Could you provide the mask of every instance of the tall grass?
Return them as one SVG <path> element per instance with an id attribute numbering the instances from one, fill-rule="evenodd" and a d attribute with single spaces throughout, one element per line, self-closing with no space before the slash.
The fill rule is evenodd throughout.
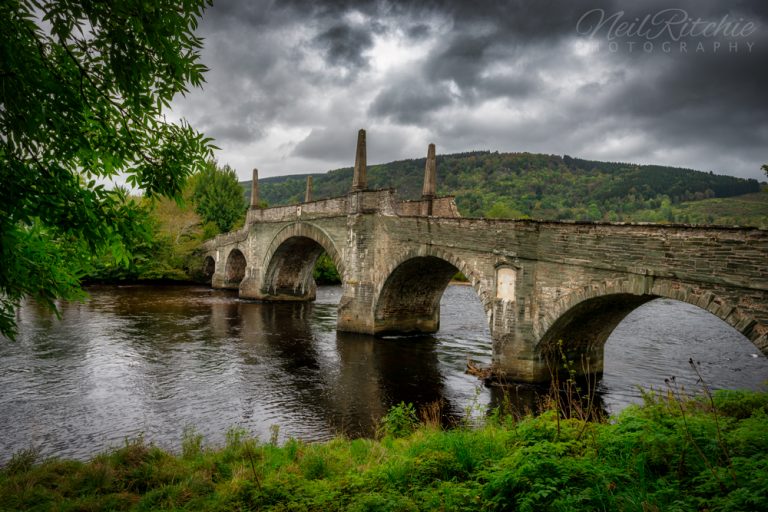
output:
<path id="1" fill-rule="evenodd" d="M 560 405 L 537 416 L 515 418 L 497 411 L 481 426 L 441 430 L 433 419 L 439 416 L 439 404 L 421 413 L 430 425 L 417 422 L 414 408 L 405 403 L 393 408 L 383 421 L 378 440 L 338 438 L 325 443 L 307 443 L 291 438 L 278 445 L 276 429 L 269 440 L 261 441 L 238 429 L 227 433 L 225 446 L 211 449 L 194 430 L 186 430 L 180 455 L 168 454 L 139 438 L 87 462 L 51 460 L 37 462 L 35 451 L 18 452 L 0 472 L 0 510 L 513 510 L 643 510 L 768 510 L 768 392 L 708 392 L 698 398 L 672 388 L 662 392 L 645 392 L 644 405 L 631 407 L 608 421 L 586 422 L 582 414 L 563 415 Z"/>

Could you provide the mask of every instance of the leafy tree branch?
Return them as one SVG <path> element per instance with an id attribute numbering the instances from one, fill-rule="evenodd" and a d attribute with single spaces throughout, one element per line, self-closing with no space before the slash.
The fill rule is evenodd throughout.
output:
<path id="1" fill-rule="evenodd" d="M 0 182 L 3 188 L 0 203 L 0 335 L 13 336 L 15 332 L 15 310 L 23 296 L 30 296 L 54 308 L 55 300 L 81 297 L 79 278 L 92 254 L 111 250 L 118 261 L 128 262 L 128 243 L 145 231 L 134 222 L 140 215 L 136 202 L 127 200 L 124 192 L 104 185 L 117 178 L 150 196 L 179 197 L 187 177 L 203 168 L 211 155 L 211 140 L 198 133 L 187 122 L 169 123 L 164 116 L 173 98 L 203 84 L 206 67 L 199 62 L 202 40 L 193 33 L 209 0 L 90 2 L 82 0 L 10 0 L 0 4 L 0 134 Z"/>

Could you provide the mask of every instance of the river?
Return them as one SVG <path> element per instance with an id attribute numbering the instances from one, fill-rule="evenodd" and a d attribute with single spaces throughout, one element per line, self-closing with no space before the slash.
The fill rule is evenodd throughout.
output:
<path id="1" fill-rule="evenodd" d="M 88 302 L 61 304 L 61 321 L 34 303 L 26 302 L 18 312 L 19 334 L 17 341 L 0 340 L 0 464 L 21 448 L 37 447 L 42 455 L 84 459 L 139 436 L 162 447 L 178 451 L 184 429 L 194 428 L 211 445 L 221 445 L 227 430 L 235 426 L 267 440 L 278 426 L 280 439 L 326 440 L 341 433 L 351 436 L 372 435 L 378 418 L 401 400 L 421 406 L 440 400 L 445 416 L 456 418 L 478 415 L 499 400 L 499 389 L 481 386 L 475 378 L 464 373 L 467 357 L 487 365 L 491 358 L 490 334 L 482 307 L 471 286 L 449 286 L 441 302 L 441 330 L 433 336 L 376 338 L 335 332 L 340 287 L 319 287 L 315 304 L 264 304 L 238 300 L 236 292 L 199 286 L 122 286 L 89 288 Z M 664 379 L 673 375 L 688 388 L 697 388 L 695 376 L 688 366 L 689 357 L 699 362 L 703 377 L 712 387 L 762 389 L 768 376 L 768 360 L 743 336 L 712 315 L 691 305 L 658 299 L 637 309 L 620 324 L 606 344 L 605 369 L 599 388 L 603 404 L 612 413 L 639 399 L 638 386 L 664 388 Z"/>

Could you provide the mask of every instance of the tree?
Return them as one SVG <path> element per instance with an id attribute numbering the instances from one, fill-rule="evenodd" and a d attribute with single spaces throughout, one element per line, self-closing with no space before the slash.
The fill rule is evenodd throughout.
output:
<path id="1" fill-rule="evenodd" d="M 198 62 L 202 40 L 194 35 L 198 20 L 210 0 L 92 2 L 83 0 L 4 0 L 0 6 L 0 162 L 0 335 L 15 335 L 15 310 L 23 296 L 30 296 L 53 308 L 55 299 L 80 297 L 79 277 L 90 254 L 110 249 L 118 260 L 128 260 L 120 241 L 135 234 L 136 205 L 119 189 L 104 186 L 114 179 L 123 180 L 148 195 L 178 196 L 187 176 L 204 165 L 211 152 L 210 141 L 183 122 L 172 124 L 163 117 L 173 97 L 203 83 L 204 66 Z"/>
<path id="2" fill-rule="evenodd" d="M 513 208 L 501 201 L 496 201 L 487 211 L 485 215 L 486 218 L 495 219 L 527 219 L 529 217 L 518 210 Z"/>
<path id="3" fill-rule="evenodd" d="M 313 269 L 313 278 L 317 284 L 337 284 L 341 283 L 341 279 L 337 269 L 333 261 L 327 253 L 323 252 L 318 258 Z"/>
<path id="4" fill-rule="evenodd" d="M 227 165 L 222 168 L 218 167 L 215 161 L 209 161 L 199 173 L 193 176 L 192 195 L 192 200 L 195 206 L 195 212 L 202 218 L 203 222 L 213 222 L 221 232 L 230 231 L 237 221 L 243 217 L 247 206 L 245 202 L 244 191 L 238 180 L 236 172 Z"/>
<path id="5" fill-rule="evenodd" d="M 766 174 L 767 177 L 768 175 L 768 164 L 763 164 L 761 168 Z"/>

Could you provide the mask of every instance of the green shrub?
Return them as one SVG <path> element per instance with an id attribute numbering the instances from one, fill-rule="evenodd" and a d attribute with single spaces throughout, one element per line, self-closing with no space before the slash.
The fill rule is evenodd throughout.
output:
<path id="1" fill-rule="evenodd" d="M 418 424 L 418 418 L 413 404 L 401 402 L 399 405 L 393 406 L 385 416 L 381 420 L 381 428 L 384 434 L 393 437 L 403 437 L 413 432 Z"/>
<path id="2" fill-rule="evenodd" d="M 30 470 L 38 459 L 39 455 L 39 449 L 34 447 L 20 450 L 14 453 L 11 458 L 2 469 L 2 472 L 8 475 L 13 475 L 26 472 Z"/>
<path id="3" fill-rule="evenodd" d="M 768 393 L 757 393 L 741 390 L 718 390 L 713 395 L 713 401 L 718 413 L 738 419 L 742 419 L 750 417 L 754 412 L 760 410 L 768 414 Z"/>
<path id="4" fill-rule="evenodd" d="M 381 493 L 373 492 L 357 496 L 347 510 L 350 512 L 400 512 L 417 511 L 419 510 L 415 503 L 407 497 L 393 492 Z"/>

